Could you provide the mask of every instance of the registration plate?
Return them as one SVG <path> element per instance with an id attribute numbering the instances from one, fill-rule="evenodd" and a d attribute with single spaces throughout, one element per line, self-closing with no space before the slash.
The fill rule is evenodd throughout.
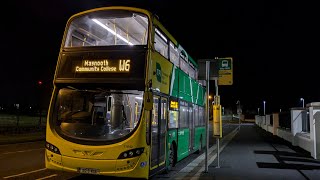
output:
<path id="1" fill-rule="evenodd" d="M 100 170 L 99 169 L 89 168 L 77 168 L 78 173 L 87 174 L 99 174 L 100 172 Z"/>

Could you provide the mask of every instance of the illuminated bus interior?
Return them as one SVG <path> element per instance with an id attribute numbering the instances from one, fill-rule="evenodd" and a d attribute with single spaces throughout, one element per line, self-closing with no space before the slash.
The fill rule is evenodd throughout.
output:
<path id="1" fill-rule="evenodd" d="M 125 45 L 147 45 L 148 25 L 148 19 L 146 15 L 141 14 L 128 11 L 118 10 L 113 10 L 111 11 L 99 11 L 86 14 L 82 16 L 76 18 L 70 23 L 66 39 L 65 47 L 72 47 L 95 46 L 102 46 Z"/>

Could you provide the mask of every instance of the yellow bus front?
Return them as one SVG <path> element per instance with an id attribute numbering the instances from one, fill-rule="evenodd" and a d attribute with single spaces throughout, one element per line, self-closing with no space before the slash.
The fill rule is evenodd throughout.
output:
<path id="1" fill-rule="evenodd" d="M 70 18 L 66 27 L 60 52 L 54 80 L 54 88 L 49 110 L 46 139 L 46 151 L 45 160 L 46 168 L 50 169 L 76 172 L 84 174 L 94 174 L 127 177 L 149 178 L 149 160 L 150 152 L 147 136 L 150 111 L 145 110 L 143 100 L 147 88 L 148 46 L 150 27 L 150 15 L 144 10 L 134 8 L 114 7 L 112 8 L 101 8 L 80 13 Z"/>

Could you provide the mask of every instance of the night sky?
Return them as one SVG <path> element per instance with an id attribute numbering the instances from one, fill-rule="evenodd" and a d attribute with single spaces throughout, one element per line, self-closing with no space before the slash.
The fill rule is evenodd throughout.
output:
<path id="1" fill-rule="evenodd" d="M 234 84 L 230 86 L 219 86 L 222 106 L 235 107 L 236 100 L 240 100 L 241 104 L 245 110 L 256 110 L 263 107 L 262 100 L 266 101 L 267 112 L 275 112 L 293 107 L 302 106 L 300 98 L 304 98 L 306 103 L 320 101 L 319 70 L 319 58 L 317 54 L 319 43 L 315 28 L 318 21 L 312 7 L 317 6 L 300 2 L 286 1 L 277 2 L 256 0 L 239 1 L 235 0 L 206 1 L 142 0 L 117 0 L 113 1 L 101 0 L 84 0 L 22 1 L 14 0 L 9 3 L 2 3 L 4 9 L 8 7 L 9 13 L 2 13 L 1 39 L 2 45 L 1 68 L 0 72 L 1 82 L 0 105 L 16 103 L 25 104 L 37 104 L 39 96 L 38 80 L 43 81 L 42 87 L 46 92 L 44 96 L 49 98 L 58 54 L 66 22 L 71 15 L 78 12 L 98 7 L 114 5 L 125 5 L 145 8 L 158 15 L 162 23 L 167 29 L 194 59 L 221 57 L 234 57 Z"/>

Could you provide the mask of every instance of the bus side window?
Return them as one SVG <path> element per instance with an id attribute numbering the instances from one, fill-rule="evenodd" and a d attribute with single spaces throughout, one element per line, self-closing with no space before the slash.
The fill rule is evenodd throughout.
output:
<path id="1" fill-rule="evenodd" d="M 181 51 L 179 60 L 180 62 L 180 69 L 187 74 L 189 74 L 188 71 L 189 67 L 188 69 L 189 66 L 187 60 L 188 62 L 187 58 L 187 54 L 183 51 Z"/>
<path id="2" fill-rule="evenodd" d="M 184 105 L 183 106 L 181 102 L 180 107 L 180 112 L 179 117 L 180 115 L 179 122 L 179 128 L 187 128 L 189 124 L 188 123 L 188 106 Z"/>
<path id="3" fill-rule="evenodd" d="M 167 39 L 158 29 L 154 29 L 156 30 L 155 37 L 154 46 L 156 51 L 160 53 L 160 54 L 166 58 L 168 58 L 168 48 L 169 48 L 167 43 Z"/>
<path id="4" fill-rule="evenodd" d="M 170 60 L 175 66 L 179 67 L 179 54 L 178 50 L 172 42 L 170 40 Z"/>
<path id="5" fill-rule="evenodd" d="M 188 65 L 189 71 L 188 69 L 189 76 L 190 76 L 194 79 L 196 79 L 195 75 L 196 77 L 196 72 L 194 68 L 190 65 Z"/>

